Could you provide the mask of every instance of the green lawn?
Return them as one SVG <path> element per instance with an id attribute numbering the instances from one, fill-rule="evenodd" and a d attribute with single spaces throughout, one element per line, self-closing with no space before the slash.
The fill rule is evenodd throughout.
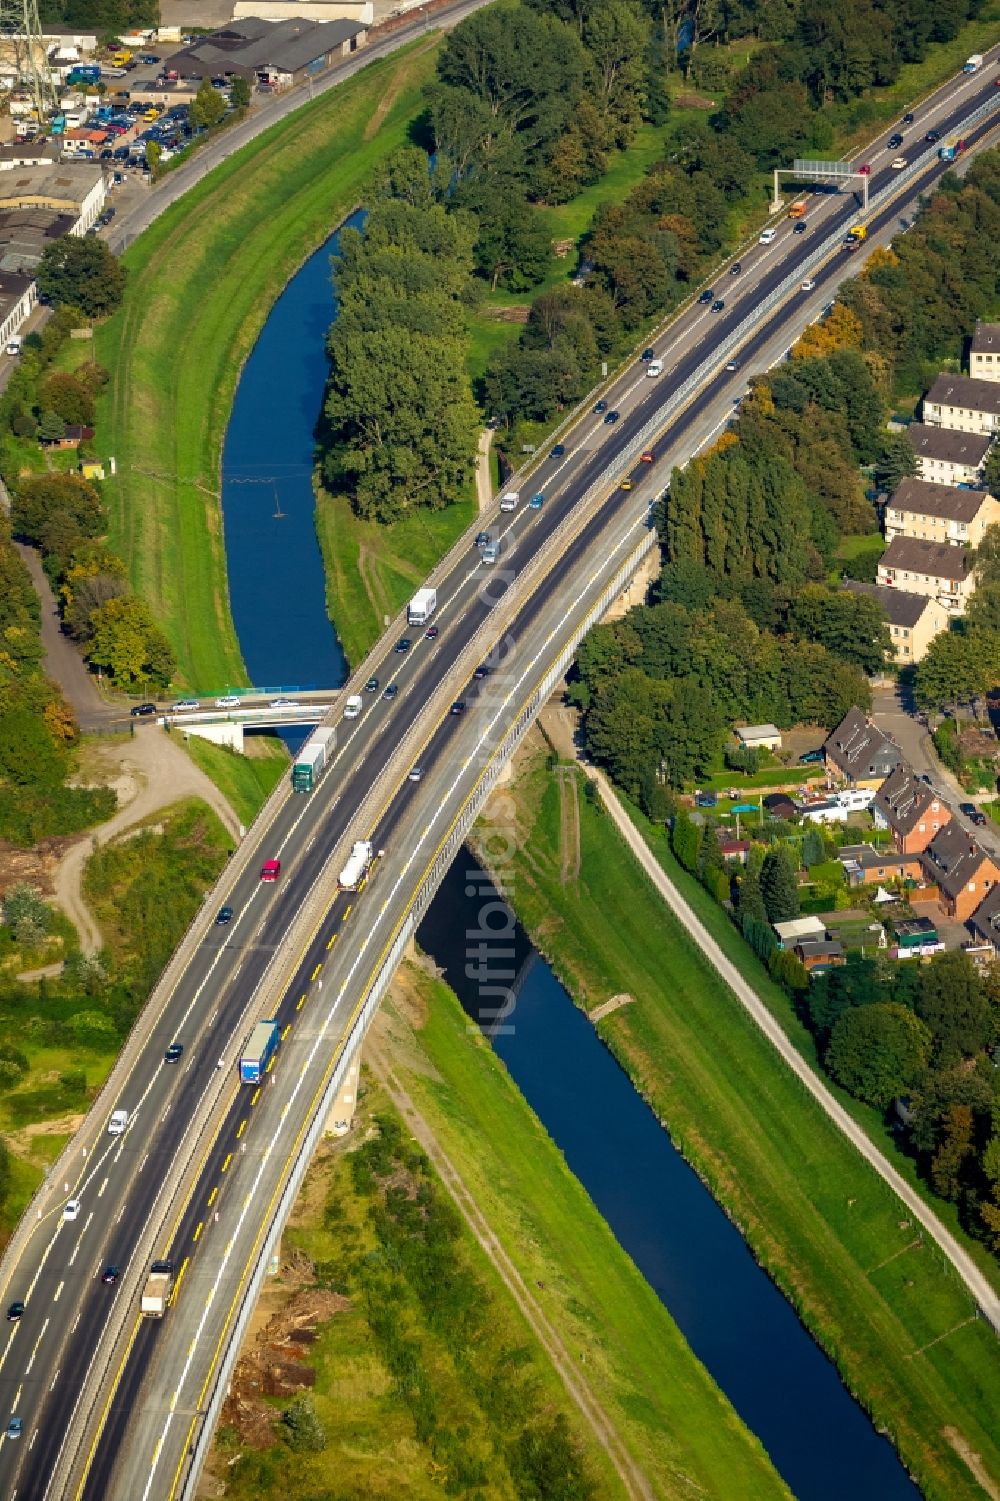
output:
<path id="1" fill-rule="evenodd" d="M 455 997 L 444 985 L 421 974 L 414 977 L 422 997 L 417 1031 L 409 1030 L 415 1007 L 391 1008 L 392 1067 L 430 1126 L 527 1284 L 600 1395 L 623 1440 L 660 1496 L 742 1498 L 787 1494 L 755 1438 L 749 1434 L 680 1335 L 668 1312 L 620 1246 L 486 1042 L 470 1027 Z"/>
<path id="2" fill-rule="evenodd" d="M 249 754 L 242 754 L 191 734 L 184 742 L 184 747 L 195 762 L 206 773 L 229 800 L 242 823 L 248 828 L 270 793 L 289 767 L 289 755 L 283 742 L 275 736 L 246 736 Z"/>
<path id="3" fill-rule="evenodd" d="M 624 991 L 637 999 L 602 1022 L 600 1031 L 686 1154 L 745 1233 L 755 1254 L 788 1293 L 804 1320 L 839 1364 L 847 1382 L 896 1441 L 905 1462 L 929 1497 L 950 1501 L 983 1495 L 956 1451 L 966 1445 L 994 1477 L 1000 1476 L 1000 1443 L 991 1393 L 1000 1390 L 1000 1346 L 957 1280 L 931 1246 L 920 1246 L 899 1202 L 863 1163 L 786 1069 L 711 967 L 646 883 L 606 818 L 582 794 L 579 801 L 582 860 L 580 879 L 562 882 L 560 789 L 539 759 L 522 774 L 516 793 L 521 838 L 512 873 L 519 911 L 533 931 L 543 933 L 545 948 L 580 1003 L 588 1007 Z M 813 1046 L 778 987 L 757 986 L 807 1057 Z M 738 945 L 744 969 L 748 950 L 716 907 L 711 929 L 730 953 Z"/>
<path id="4" fill-rule="evenodd" d="M 474 499 L 464 499 L 439 512 L 418 508 L 390 526 L 362 520 L 354 514 L 346 497 L 334 497 L 321 492 L 317 502 L 316 523 L 324 564 L 328 610 L 349 663 L 357 665 L 380 636 L 386 624 L 413 593 L 452 544 L 473 521 L 477 510 Z"/>
<path id="5" fill-rule="evenodd" d="M 102 450 L 116 455 L 119 473 L 104 486 L 111 519 L 111 544 L 124 556 L 135 588 L 147 599 L 174 646 L 180 665 L 180 682 L 202 689 L 247 682 L 228 607 L 218 491 L 221 445 L 239 372 L 278 293 L 300 264 L 352 209 L 378 161 L 407 140 L 408 127 L 421 108 L 423 86 L 433 74 L 438 39 L 431 36 L 368 68 L 279 124 L 226 161 L 157 221 L 125 254 L 130 279 L 122 309 L 97 333 L 95 356 L 113 375 L 99 406 Z"/>

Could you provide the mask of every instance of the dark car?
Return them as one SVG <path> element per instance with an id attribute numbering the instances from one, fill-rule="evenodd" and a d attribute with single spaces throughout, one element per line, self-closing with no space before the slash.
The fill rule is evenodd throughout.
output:
<path id="1" fill-rule="evenodd" d="M 735 261 L 730 268 L 730 275 L 739 275 L 742 271 L 742 265 L 740 261 Z"/>
<path id="2" fill-rule="evenodd" d="M 650 361 L 655 358 L 655 351 L 651 348 L 647 348 L 642 352 L 641 359 L 644 363 Z"/>
<path id="3" fill-rule="evenodd" d="M 427 628 L 425 635 L 425 639 L 429 641 L 434 641 L 438 638 L 439 632 L 439 627 L 432 625 Z"/>
<path id="4" fill-rule="evenodd" d="M 101 1280 L 103 1284 L 110 1285 L 116 1284 L 119 1279 L 120 1271 L 116 1265 L 108 1264 L 104 1269 L 102 1273 Z"/>
<path id="5" fill-rule="evenodd" d="M 551 457 L 555 458 L 559 458 L 565 455 L 566 450 L 565 445 L 561 443 L 556 443 L 551 450 Z"/>
<path id="6" fill-rule="evenodd" d="M 484 664 L 477 666 L 473 673 L 473 680 L 480 681 L 486 678 L 490 672 L 490 668 Z"/>
<path id="7" fill-rule="evenodd" d="M 959 811 L 967 817 L 971 817 L 977 810 L 975 804 L 968 802 L 963 802 L 959 804 Z"/>
<path id="8" fill-rule="evenodd" d="M 132 706 L 129 713 L 133 717 L 145 717 L 156 714 L 157 710 L 156 704 L 151 702 L 146 702 Z"/>
<path id="9" fill-rule="evenodd" d="M 793 227 L 793 234 L 801 235 L 806 233 L 809 226 L 803 221 L 798 221 Z"/>
<path id="10" fill-rule="evenodd" d="M 725 307 L 725 303 L 724 299 L 716 299 L 712 304 L 711 310 L 714 312 L 721 312 Z"/>
<path id="11" fill-rule="evenodd" d="M 902 118 L 902 123 L 908 125 L 913 124 L 915 118 L 913 113 L 906 113 Z"/>
<path id="12" fill-rule="evenodd" d="M 713 792 L 698 792 L 695 796 L 695 805 L 702 808 L 713 808 L 717 806 L 718 802 L 717 794 Z"/>
<path id="13" fill-rule="evenodd" d="M 807 752 L 800 756 L 799 763 L 803 765 L 816 764 L 822 762 L 824 758 L 824 754 L 822 749 L 818 748 Z"/>
<path id="14" fill-rule="evenodd" d="M 604 420 L 606 424 L 614 424 L 619 420 L 620 414 L 617 410 L 612 409 L 605 414 Z"/>
<path id="15" fill-rule="evenodd" d="M 234 914 L 233 907 L 224 904 L 220 909 L 215 920 L 216 925 L 227 925 L 232 919 Z"/>
<path id="16" fill-rule="evenodd" d="M 173 1064 L 178 1062 L 183 1053 L 183 1045 L 178 1042 L 173 1042 L 167 1049 L 164 1055 L 164 1060 L 166 1063 Z"/>
<path id="17" fill-rule="evenodd" d="M 974 813 L 970 815 L 970 820 L 975 826 L 980 827 L 985 826 L 987 822 L 986 816 L 981 810 L 977 809 Z"/>
<path id="18" fill-rule="evenodd" d="M 455 716 L 463 714 L 465 712 L 466 706 L 465 702 L 461 700 L 457 700 L 452 703 L 449 711 L 451 715 Z"/>
<path id="19" fill-rule="evenodd" d="M 490 545 L 492 539 L 489 533 L 485 531 L 480 531 L 477 535 L 475 541 L 475 547 L 480 548 Z"/>
<path id="20" fill-rule="evenodd" d="M 160 62 L 160 56 L 155 54 L 148 53 L 140 55 L 140 62 L 144 65 L 154 65 Z"/>
<path id="21" fill-rule="evenodd" d="M 116 148 L 113 153 L 113 159 L 126 162 L 131 155 L 131 151 L 128 146 Z"/>
<path id="22" fill-rule="evenodd" d="M 396 642 L 395 649 L 396 653 L 403 654 L 409 651 L 412 645 L 411 638 L 403 637 Z"/>
<path id="23" fill-rule="evenodd" d="M 379 680 L 377 676 L 371 676 L 365 685 L 365 691 L 371 693 L 377 692 L 379 687 Z"/>
<path id="24" fill-rule="evenodd" d="M 740 367 L 738 359 L 734 358 L 727 362 L 725 368 L 727 372 L 734 372 L 738 371 Z"/>
<path id="25" fill-rule="evenodd" d="M 104 148 L 99 154 L 99 159 L 103 161 L 110 161 L 113 157 L 113 150 L 110 148 Z"/>
<path id="26" fill-rule="evenodd" d="M 7 1322 L 17 1322 L 23 1315 L 25 1308 L 24 1302 L 20 1300 L 16 1300 L 9 1305 L 7 1311 Z"/>
<path id="27" fill-rule="evenodd" d="M 607 401 L 603 398 L 598 400 L 593 409 L 595 414 L 599 414 L 605 412 L 607 409 Z"/>
<path id="28" fill-rule="evenodd" d="M 889 148 L 895 149 L 902 145 L 903 141 L 903 136 L 898 132 L 889 137 L 887 144 Z"/>
<path id="29" fill-rule="evenodd" d="M 940 132 L 932 129 L 925 134 L 924 141 L 931 144 L 938 142 L 941 138 Z"/>
<path id="30" fill-rule="evenodd" d="M 399 687 L 397 683 L 388 683 L 383 693 L 383 698 L 387 700 L 392 700 L 398 695 Z"/>
<path id="31" fill-rule="evenodd" d="M 715 294 L 713 289 L 706 289 L 698 296 L 698 304 L 709 304 L 713 301 Z"/>

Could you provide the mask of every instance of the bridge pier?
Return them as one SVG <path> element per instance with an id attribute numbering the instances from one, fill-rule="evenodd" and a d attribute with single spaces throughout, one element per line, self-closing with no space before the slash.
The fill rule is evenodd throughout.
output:
<path id="1" fill-rule="evenodd" d="M 182 727 L 184 738 L 194 735 L 231 748 L 242 754 L 244 750 L 244 726 L 242 722 L 229 720 L 222 720 L 214 722 L 195 724 L 187 724 Z"/>

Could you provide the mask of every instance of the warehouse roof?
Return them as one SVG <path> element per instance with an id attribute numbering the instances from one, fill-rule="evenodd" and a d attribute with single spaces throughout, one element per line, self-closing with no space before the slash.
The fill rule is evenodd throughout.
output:
<path id="1" fill-rule="evenodd" d="M 340 48 L 344 42 L 366 31 L 364 24 L 349 20 L 338 20 L 319 23 L 304 19 L 288 19 L 274 23 L 254 16 L 228 24 L 209 36 L 200 38 L 171 58 L 168 63 L 183 74 L 190 74 L 193 65 L 200 65 L 207 76 L 235 69 L 251 72 L 271 68 L 279 72 L 295 73 L 317 59 Z"/>

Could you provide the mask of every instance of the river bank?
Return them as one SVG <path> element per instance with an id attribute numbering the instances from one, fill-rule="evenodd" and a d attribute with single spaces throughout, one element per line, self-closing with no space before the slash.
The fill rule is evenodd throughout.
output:
<path id="1" fill-rule="evenodd" d="M 589 1010 L 619 993 L 635 998 L 599 1023 L 599 1033 L 746 1239 L 757 1261 L 767 1269 L 899 1452 L 929 1498 L 991 1495 L 978 1478 L 1000 1476 L 1000 1454 L 987 1393 L 1000 1383 L 1000 1351 L 967 1294 L 930 1246 L 923 1243 L 897 1201 L 811 1101 L 650 888 L 608 820 L 587 796 L 573 768 L 549 769 L 545 747 L 536 739 L 506 797 L 506 848 L 513 850 L 504 876 L 521 919 L 578 1004 Z"/>

